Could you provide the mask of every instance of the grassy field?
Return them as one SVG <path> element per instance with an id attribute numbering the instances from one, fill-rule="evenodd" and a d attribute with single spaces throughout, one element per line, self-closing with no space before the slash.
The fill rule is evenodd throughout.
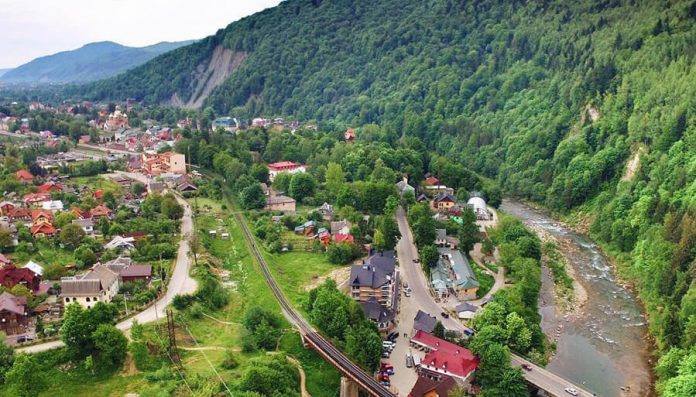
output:
<path id="1" fill-rule="evenodd" d="M 494 277 L 490 275 L 481 268 L 478 264 L 471 260 L 471 266 L 479 283 L 479 288 L 477 292 L 477 298 L 483 297 L 493 286 L 495 282 Z"/>
<path id="2" fill-rule="evenodd" d="M 85 185 L 93 189 L 102 189 L 106 191 L 117 191 L 122 189 L 114 180 L 104 178 L 100 176 L 91 176 L 89 177 L 74 177 L 69 179 L 66 184 L 70 185 L 74 185 L 81 186 Z"/>
<path id="3" fill-rule="evenodd" d="M 229 214 L 223 214 L 219 203 L 198 199 L 199 208 L 205 203 L 212 209 L 207 212 L 201 211 L 195 222 L 210 256 L 201 258 L 198 263 L 210 260 L 218 263 L 230 273 L 230 280 L 236 284 L 235 291 L 231 292 L 230 304 L 223 310 L 207 314 L 215 318 L 204 317 L 194 320 L 185 320 L 188 329 L 195 337 L 199 346 L 212 347 L 222 347 L 236 351 L 240 366 L 233 370 L 223 370 L 220 366 L 226 352 L 219 350 L 206 350 L 205 354 L 226 381 L 233 381 L 243 373 L 250 360 L 265 352 L 242 353 L 241 349 L 246 332 L 241 323 L 246 310 L 254 304 L 280 313 L 280 308 L 262 276 L 259 268 L 253 261 L 239 226 Z M 293 303 L 299 304 L 307 293 L 301 288 L 305 283 L 332 270 L 334 266 L 325 261 L 323 255 L 298 252 L 279 255 L 264 254 L 277 280 Z M 307 389 L 315 397 L 328 397 L 336 395 L 340 384 L 340 377 L 337 371 L 313 351 L 304 348 L 297 333 L 286 323 L 287 328 L 279 344 L 279 350 L 300 360 L 307 375 Z M 213 376 L 212 369 L 201 351 L 185 351 L 182 355 L 187 371 L 204 376 Z M 206 230 L 217 229 L 221 224 L 229 234 L 229 240 L 211 239 Z M 195 347 L 194 342 L 184 334 L 179 347 Z M 222 225 L 217 219 L 224 219 Z"/>

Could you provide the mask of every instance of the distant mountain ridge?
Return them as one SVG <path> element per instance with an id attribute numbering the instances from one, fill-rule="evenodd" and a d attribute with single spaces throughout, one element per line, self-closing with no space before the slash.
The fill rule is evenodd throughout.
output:
<path id="1" fill-rule="evenodd" d="M 13 69 L 7 68 L 5 69 L 0 69 L 0 77 L 2 76 L 11 70 Z"/>
<path id="2" fill-rule="evenodd" d="M 142 47 L 129 47 L 110 41 L 97 42 L 87 44 L 75 50 L 65 51 L 35 59 L 14 69 L 8 70 L 4 73 L 0 70 L 0 80 L 12 83 L 62 83 L 87 82 L 111 77 L 144 63 L 159 55 L 177 48 L 193 43 L 194 39 L 180 42 L 161 42 L 153 45 Z"/>

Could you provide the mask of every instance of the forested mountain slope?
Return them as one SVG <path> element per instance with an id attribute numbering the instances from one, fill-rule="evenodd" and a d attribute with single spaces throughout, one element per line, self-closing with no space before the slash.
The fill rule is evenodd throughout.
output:
<path id="1" fill-rule="evenodd" d="M 53 83 L 84 82 L 107 78 L 114 76 L 166 52 L 191 43 L 193 41 L 173 42 L 163 42 L 149 46 L 137 48 L 124 46 L 120 44 L 107 41 L 87 44 L 76 50 L 66 51 L 38 58 L 0 75 L 4 81 L 15 83 Z"/>
<path id="2" fill-rule="evenodd" d="M 633 278 L 646 305 L 652 331 L 662 352 L 677 346 L 691 348 L 696 342 L 696 287 L 691 283 L 696 271 L 696 116 L 694 109 L 696 94 L 696 3 L 692 0 L 656 1 L 624 0 L 536 1 L 358 0 L 288 0 L 279 6 L 236 22 L 208 39 L 163 56 L 122 76 L 80 89 L 98 99 L 138 97 L 151 103 L 169 101 L 175 92 L 183 102 L 190 101 L 198 83 L 195 70 L 205 64 L 219 44 L 246 57 L 202 105 L 211 113 L 247 117 L 259 115 L 292 115 L 301 119 L 331 120 L 338 126 L 375 124 L 382 137 L 417 136 L 432 149 L 498 181 L 510 194 L 530 198 L 562 213 L 580 208 L 592 219 L 591 234 L 627 265 L 623 272 Z M 676 364 L 658 373 L 664 378 L 678 374 Z"/>

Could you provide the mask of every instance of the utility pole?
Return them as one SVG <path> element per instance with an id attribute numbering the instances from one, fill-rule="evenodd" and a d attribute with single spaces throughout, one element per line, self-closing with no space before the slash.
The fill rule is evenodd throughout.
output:
<path id="1" fill-rule="evenodd" d="M 169 308 L 166 312 L 167 316 L 168 330 L 169 342 L 170 340 L 169 347 L 169 351 L 171 359 L 175 362 L 177 366 L 182 367 L 180 357 L 178 353 L 178 349 L 176 344 L 176 340 L 174 324 L 173 313 Z"/>

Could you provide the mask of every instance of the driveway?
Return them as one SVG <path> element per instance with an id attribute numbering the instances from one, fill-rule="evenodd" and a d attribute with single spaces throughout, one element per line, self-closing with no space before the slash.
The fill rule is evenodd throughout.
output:
<path id="1" fill-rule="evenodd" d="M 128 331 L 136 319 L 141 324 L 159 320 L 161 318 L 166 316 L 165 309 L 172 302 L 174 297 L 179 294 L 187 294 L 195 292 L 197 285 L 196 281 L 190 277 L 189 238 L 193 230 L 192 210 L 186 201 L 181 197 L 176 195 L 177 200 L 184 209 L 184 213 L 181 224 L 181 236 L 174 270 L 170 276 L 167 290 L 164 296 L 159 299 L 152 305 L 143 311 L 133 316 L 118 323 L 116 326 L 119 330 Z M 62 341 L 53 341 L 17 349 L 16 352 L 25 353 L 34 353 L 61 347 L 64 345 Z M 147 184 L 147 176 L 134 173 L 118 172 L 118 174 L 124 175 Z"/>

